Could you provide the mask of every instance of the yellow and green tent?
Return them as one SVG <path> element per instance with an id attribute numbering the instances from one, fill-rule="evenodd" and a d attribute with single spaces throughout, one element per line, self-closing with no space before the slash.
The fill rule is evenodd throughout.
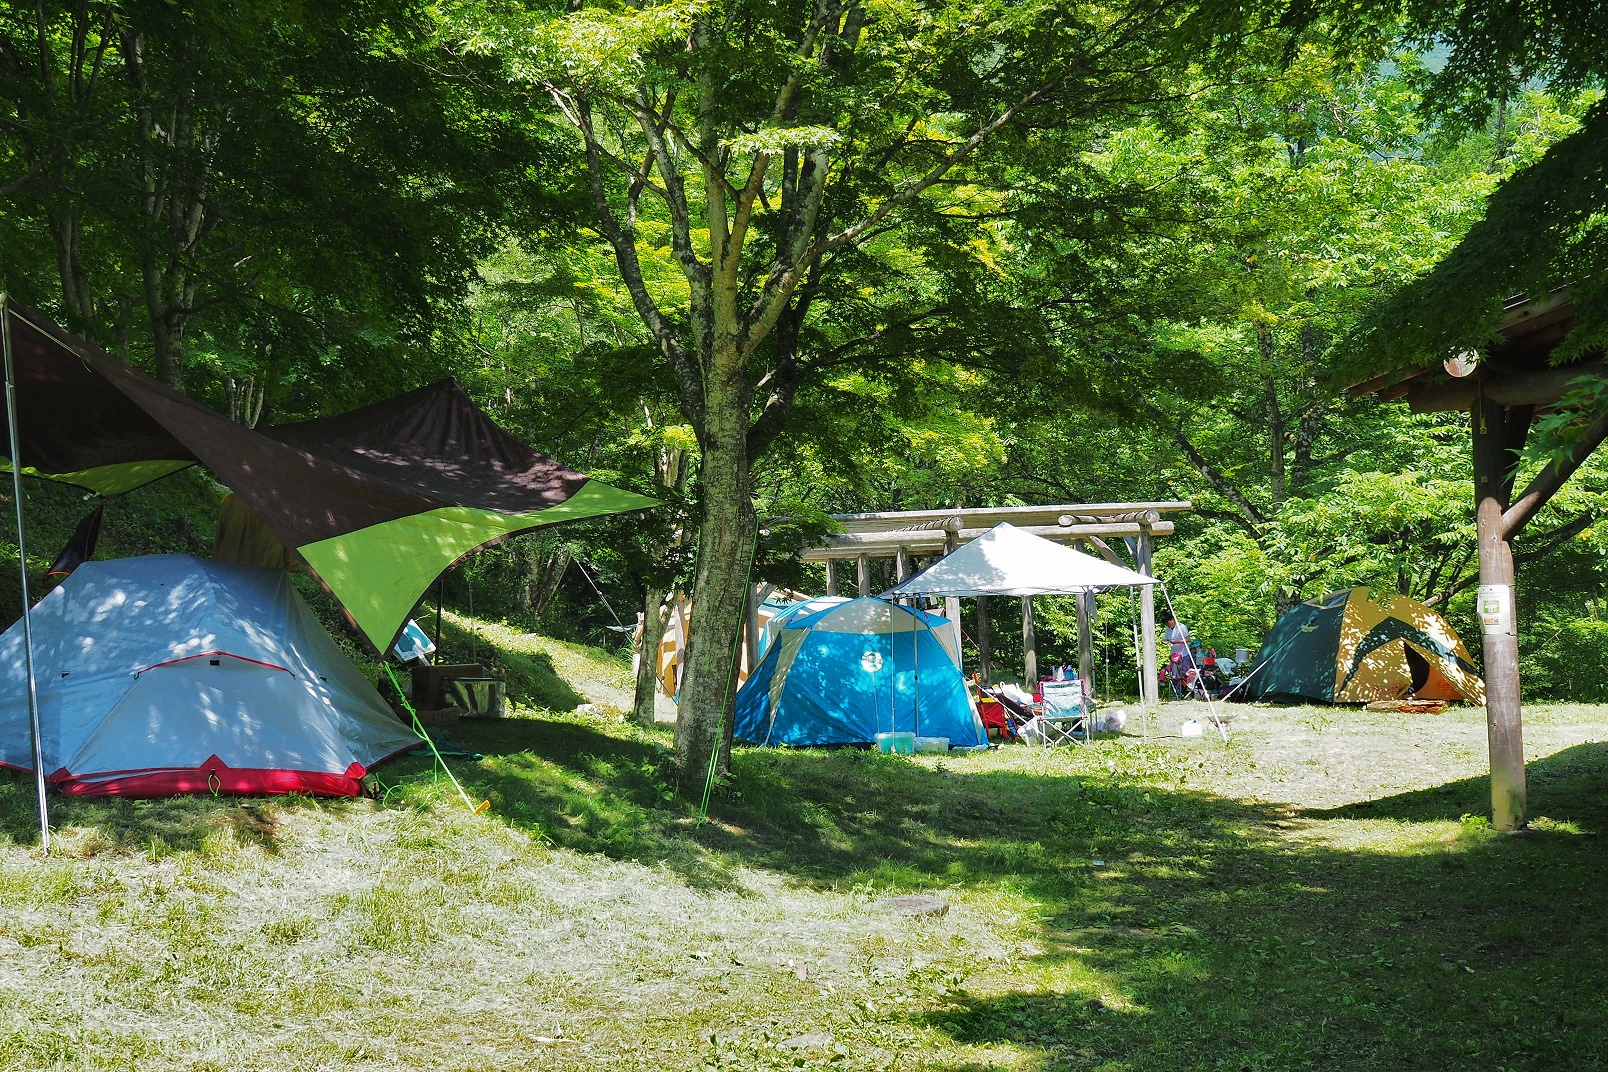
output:
<path id="1" fill-rule="evenodd" d="M 1263 643 L 1249 685 L 1254 696 L 1299 698 L 1331 703 L 1360 703 L 1403 698 L 1462 700 L 1478 705 L 1484 704 L 1484 685 L 1465 646 L 1450 625 L 1430 608 L 1408 597 L 1358 587 L 1331 593 L 1296 606 L 1281 617 Z"/>
<path id="2" fill-rule="evenodd" d="M 553 524 L 649 508 L 655 500 L 601 483 L 542 456 L 500 427 L 450 378 L 346 414 L 266 429 L 248 429 L 139 372 L 14 301 L 0 296 L 0 326 L 15 383 L 21 473 L 113 496 L 200 463 L 230 489 L 269 534 L 310 568 L 377 650 L 387 651 L 423 596 L 442 573 L 466 555 L 497 540 Z"/>

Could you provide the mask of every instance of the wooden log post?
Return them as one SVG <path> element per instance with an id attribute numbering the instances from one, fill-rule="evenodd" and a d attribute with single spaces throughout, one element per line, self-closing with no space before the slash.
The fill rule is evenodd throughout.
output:
<path id="1" fill-rule="evenodd" d="M 863 553 L 857 556 L 857 595 L 862 598 L 870 595 L 870 556 Z"/>
<path id="2" fill-rule="evenodd" d="M 962 653 L 964 639 L 961 624 L 961 606 L 959 597 L 945 597 L 945 615 L 952 624 L 954 632 L 954 649 L 957 653 L 957 665 L 962 661 L 958 653 Z M 960 523 L 957 518 L 951 523 L 946 523 L 944 531 L 944 555 L 949 554 L 959 546 L 959 538 L 958 534 Z"/>
<path id="3" fill-rule="evenodd" d="M 1154 586 L 1140 587 L 1140 662 L 1142 670 L 1141 695 L 1142 703 L 1147 707 L 1155 707 L 1159 702 L 1156 656 L 1156 634 Z M 1138 535 L 1136 548 L 1137 572 L 1147 576 L 1153 576 L 1153 538 L 1148 529 Z"/>
<path id="4" fill-rule="evenodd" d="M 1482 395 L 1471 409 L 1479 571 L 1479 611 L 1482 619 L 1483 651 L 1493 827 L 1506 830 L 1521 829 L 1526 823 L 1526 791 L 1515 607 L 1515 576 L 1511 544 L 1502 518 L 1511 498 L 1518 451 L 1524 444 L 1534 407 L 1508 407 Z"/>
<path id="5" fill-rule="evenodd" d="M 1035 630 L 1031 597 L 1023 596 L 1021 600 L 1021 609 L 1022 635 L 1024 650 L 1024 668 L 1025 676 L 1024 687 L 1027 691 L 1032 692 L 1038 676 Z"/>
<path id="6" fill-rule="evenodd" d="M 990 649 L 989 596 L 976 596 L 975 600 L 976 608 L 976 641 L 978 649 L 978 670 L 984 683 L 991 683 L 990 660 Z"/>
<path id="7" fill-rule="evenodd" d="M 1093 696 L 1095 687 L 1093 672 L 1092 615 L 1094 593 L 1084 592 L 1076 595 L 1077 626 L 1078 632 L 1078 663 L 1083 692 L 1087 696 Z"/>

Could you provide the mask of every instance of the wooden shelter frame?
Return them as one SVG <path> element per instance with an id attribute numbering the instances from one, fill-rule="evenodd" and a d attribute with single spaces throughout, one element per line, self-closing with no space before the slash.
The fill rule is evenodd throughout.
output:
<path id="1" fill-rule="evenodd" d="M 1556 362 L 1557 347 L 1579 322 L 1568 294 L 1561 290 L 1536 299 L 1521 295 L 1506 300 L 1496 339 L 1480 354 L 1465 354 L 1435 364 L 1389 373 L 1352 386 L 1353 395 L 1373 394 L 1385 401 L 1406 401 L 1414 413 L 1467 411 L 1470 416 L 1482 631 L 1493 826 L 1512 830 L 1525 826 L 1527 805 L 1518 660 L 1513 540 L 1608 436 L 1608 410 L 1592 415 L 1567 456 L 1552 459 L 1515 495 L 1519 459 L 1535 418 L 1555 406 L 1581 377 L 1608 377 L 1601 350 Z M 1549 534 L 1555 543 L 1590 524 L 1589 516 Z"/>
<path id="2" fill-rule="evenodd" d="M 1153 577 L 1154 539 L 1173 533 L 1175 524 L 1162 515 L 1192 510 L 1189 501 L 1169 501 L 943 509 L 833 515 L 841 531 L 800 552 L 803 561 L 825 563 L 827 595 L 839 595 L 838 566 L 853 562 L 857 595 L 871 595 L 871 561 L 893 559 L 895 583 L 904 581 L 918 568 L 917 557 L 940 557 L 1004 521 L 1045 539 L 1073 544 L 1112 563 Z M 1152 707 L 1159 701 L 1158 690 L 1154 590 L 1149 585 L 1140 589 L 1140 635 L 1150 642 L 1140 642 L 1142 703 Z M 1079 673 L 1093 691 L 1092 594 L 1077 594 Z M 1030 682 L 1038 679 L 1036 639 L 1031 597 L 1021 597 L 1025 678 Z M 976 599 L 976 640 L 982 677 L 991 678 L 988 596 Z M 946 598 L 946 613 L 961 640 L 960 598 Z"/>

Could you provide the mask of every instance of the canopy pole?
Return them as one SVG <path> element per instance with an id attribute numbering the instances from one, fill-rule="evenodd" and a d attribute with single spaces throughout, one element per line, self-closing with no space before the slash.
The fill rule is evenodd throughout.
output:
<path id="1" fill-rule="evenodd" d="M 1211 699 L 1210 693 L 1201 688 L 1206 697 L 1210 718 L 1219 732 L 1224 743 L 1228 742 L 1229 736 L 1226 724 L 1218 712 L 1215 702 Z M 1189 661 L 1189 666 L 1197 672 L 1197 682 L 1199 682 L 1202 668 L 1195 659 L 1191 635 L 1184 644 L 1185 652 Z M 1170 616 L 1182 624 L 1172 603 L 1166 587 L 1162 585 L 1162 592 Z"/>
<path id="2" fill-rule="evenodd" d="M 19 439 L 11 329 L 11 306 L 8 295 L 0 295 L 0 347 L 3 351 L 7 417 L 17 539 L 26 678 L 32 761 L 34 768 L 42 851 L 48 856 L 51 848 L 51 833 L 49 819 L 31 630 L 31 604 L 28 582 L 19 453 Z"/>

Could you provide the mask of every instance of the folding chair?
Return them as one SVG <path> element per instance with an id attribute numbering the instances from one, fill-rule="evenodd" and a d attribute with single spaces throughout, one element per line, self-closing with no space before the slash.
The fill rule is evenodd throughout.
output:
<path id="1" fill-rule="evenodd" d="M 1062 743 L 1089 743 L 1091 726 L 1081 680 L 1067 681 L 1047 681 L 1042 684 L 1042 713 L 1038 721 L 1039 739 L 1045 748 Z"/>

